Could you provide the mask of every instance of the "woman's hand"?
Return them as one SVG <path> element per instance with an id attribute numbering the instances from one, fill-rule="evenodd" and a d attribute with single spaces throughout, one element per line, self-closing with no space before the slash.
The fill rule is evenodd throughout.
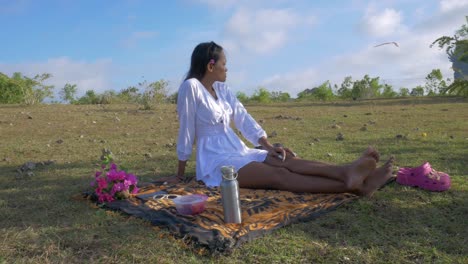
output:
<path id="1" fill-rule="evenodd" d="M 294 157 L 297 157 L 297 154 L 290 149 L 291 148 L 283 147 L 285 151 Z"/>
<path id="2" fill-rule="evenodd" d="M 268 155 L 279 159 L 284 162 L 286 158 L 288 154 L 288 153 L 294 157 L 298 156 L 291 149 L 283 147 L 283 145 L 281 144 L 275 144 L 271 145 L 265 137 L 263 137 L 259 139 L 259 143 L 264 149 L 268 151 Z"/>
<path id="3" fill-rule="evenodd" d="M 284 162 L 285 161 L 287 156 L 289 155 L 293 157 L 295 157 L 298 155 L 289 148 L 278 145 L 275 144 L 269 151 L 269 155 L 276 157 L 280 159 Z"/>
<path id="4" fill-rule="evenodd" d="M 281 160 L 282 161 L 284 161 L 286 158 L 286 150 L 282 147 L 276 146 L 272 146 L 268 148 L 267 147 L 268 155 L 271 156 L 272 156 Z"/>

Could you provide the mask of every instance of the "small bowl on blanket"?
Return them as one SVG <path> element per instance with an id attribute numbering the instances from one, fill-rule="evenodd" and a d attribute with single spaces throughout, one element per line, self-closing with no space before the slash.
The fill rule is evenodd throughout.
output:
<path id="1" fill-rule="evenodd" d="M 205 210 L 206 202 L 207 198 L 208 200 L 208 196 L 201 194 L 193 194 L 191 195 L 184 195 L 173 199 L 174 202 L 178 213 L 184 215 L 195 215 L 200 213 L 204 211 Z"/>

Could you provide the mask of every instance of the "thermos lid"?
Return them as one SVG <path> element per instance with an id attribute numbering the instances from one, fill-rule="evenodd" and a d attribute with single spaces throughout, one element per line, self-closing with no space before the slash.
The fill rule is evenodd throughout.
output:
<path id="1" fill-rule="evenodd" d="M 223 178 L 227 179 L 228 180 L 232 180 L 237 178 L 237 173 L 235 173 L 235 169 L 234 166 L 230 165 L 228 166 L 222 166 L 221 169 L 222 174 Z"/>

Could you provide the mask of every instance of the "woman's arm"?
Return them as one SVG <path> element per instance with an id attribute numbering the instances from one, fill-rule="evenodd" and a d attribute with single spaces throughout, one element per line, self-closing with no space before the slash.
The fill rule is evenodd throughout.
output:
<path id="1" fill-rule="evenodd" d="M 177 175 L 179 177 L 184 177 L 185 169 L 187 160 L 189 159 L 192 153 L 192 148 L 195 140 L 195 136 L 196 102 L 195 88 L 191 84 L 189 81 L 185 81 L 179 89 L 177 104 L 177 111 L 179 119 L 179 131 L 177 143 L 178 168 Z"/>
<path id="2" fill-rule="evenodd" d="M 264 137 L 261 137 L 258 141 L 258 142 L 263 148 L 264 149 L 269 151 L 270 150 L 274 149 L 274 146 L 268 141 L 266 137 L 262 136 Z"/>
<path id="3" fill-rule="evenodd" d="M 272 144 L 268 142 L 266 133 L 263 129 L 253 118 L 247 111 L 243 105 L 231 91 L 226 87 L 227 91 L 227 98 L 230 104 L 233 109 L 233 116 L 234 122 L 237 128 L 241 131 L 242 135 L 254 145 L 260 144 L 264 149 L 268 151 L 270 155 L 280 159 L 284 161 L 286 157 L 286 152 L 289 152 L 295 158 L 296 154 L 287 148 L 273 146 Z"/>
<path id="4" fill-rule="evenodd" d="M 183 179 L 184 177 L 186 165 L 187 161 L 185 161 L 179 160 L 178 165 L 177 177 L 180 179 Z"/>
<path id="5" fill-rule="evenodd" d="M 232 116 L 234 123 L 236 127 L 241 133 L 245 139 L 246 139 L 250 142 L 255 146 L 257 146 L 259 139 L 263 137 L 266 139 L 267 135 L 263 129 L 254 119 L 247 111 L 241 102 L 237 98 L 230 90 L 226 85 L 223 89 L 226 89 L 227 95 L 227 99 L 233 111 Z"/>

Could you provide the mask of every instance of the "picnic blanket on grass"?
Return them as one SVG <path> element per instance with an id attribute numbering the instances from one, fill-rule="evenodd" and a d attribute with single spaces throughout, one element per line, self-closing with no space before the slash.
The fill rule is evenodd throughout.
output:
<path id="1" fill-rule="evenodd" d="M 166 185 L 162 183 L 152 183 L 142 187 L 137 195 L 125 200 L 118 200 L 105 204 L 104 208 L 113 210 L 117 210 L 133 216 L 149 220 L 153 225 L 167 227 L 177 237 L 182 237 L 199 246 L 205 247 L 211 252 L 227 252 L 239 246 L 244 242 L 249 241 L 279 228 L 295 223 L 307 221 L 332 210 L 341 205 L 359 197 L 350 193 L 328 194 L 294 193 L 286 191 L 251 189 L 240 188 L 240 197 L 242 216 L 242 224 L 225 224 L 220 192 L 219 188 L 209 188 L 201 182 L 192 179 L 188 182 Z M 163 191 L 169 194 L 185 195 L 190 194 L 204 194 L 209 197 L 206 204 L 206 209 L 200 214 L 192 216 L 181 215 L 177 213 L 174 203 L 171 199 L 154 199 L 151 195 L 144 198 L 138 198 L 139 195 Z"/>

